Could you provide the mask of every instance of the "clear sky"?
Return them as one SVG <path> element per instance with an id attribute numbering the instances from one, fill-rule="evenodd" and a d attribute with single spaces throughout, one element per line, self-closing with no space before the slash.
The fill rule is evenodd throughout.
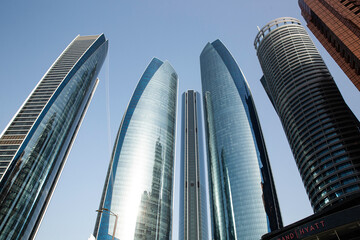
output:
<path id="1" fill-rule="evenodd" d="M 228 0 L 167 0 L 95 1 L 91 0 L 73 1 L 64 0 L 59 1 L 32 0 L 34 1 L 3 1 L 0 9 L 1 51 L 0 66 L 1 77 L 0 94 L 0 132 L 4 129 L 23 102 L 47 70 L 70 42 L 78 35 L 89 35 L 103 33 L 109 40 L 109 53 L 99 77 L 100 83 L 82 125 L 37 236 L 37 240 L 87 239 L 93 230 L 96 216 L 95 210 L 98 208 L 114 139 L 122 117 L 135 87 L 147 65 L 154 56 L 162 60 L 169 60 L 179 75 L 179 97 L 186 89 L 195 89 L 201 93 L 199 56 L 206 43 L 220 39 L 231 52 L 246 76 L 253 94 L 265 138 L 279 198 L 284 224 L 287 225 L 311 214 L 312 211 L 281 124 L 259 81 L 262 75 L 253 44 L 257 31 L 257 26 L 261 27 L 271 20 L 286 16 L 298 18 L 304 23 L 296 0 L 264 0 L 250 1 Z M 348 104 L 359 119 L 360 113 L 360 94 L 313 36 L 314 41 L 335 79 Z M 179 140 L 177 146 L 176 166 L 179 166 Z M 178 211 L 175 205 L 175 216 Z M 174 232 L 178 233 L 175 225 Z"/>

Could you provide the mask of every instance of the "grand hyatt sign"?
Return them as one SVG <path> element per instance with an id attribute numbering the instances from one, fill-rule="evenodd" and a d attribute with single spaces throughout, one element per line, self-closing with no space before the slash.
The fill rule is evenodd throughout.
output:
<path id="1" fill-rule="evenodd" d="M 267 237 L 264 235 L 262 239 L 273 240 L 292 240 L 303 239 L 311 236 L 315 236 L 320 233 L 330 230 L 332 230 L 345 225 L 358 222 L 360 218 L 360 205 L 358 205 L 353 207 L 330 214 L 326 216 L 322 215 L 317 218 L 314 216 L 311 222 L 311 217 L 307 222 L 305 219 L 299 222 L 292 225 L 294 227 L 284 227 L 282 233 L 276 234 L 276 232 Z M 288 231 L 285 230 L 288 229 Z"/>
<path id="2" fill-rule="evenodd" d="M 326 225 L 324 220 L 320 220 L 320 221 L 310 223 L 312 224 L 304 225 L 300 226 L 302 227 L 296 228 L 291 232 L 288 232 L 285 234 L 281 236 L 274 238 L 277 240 L 284 240 L 301 239 L 304 237 L 309 236 L 313 235 L 311 234 L 322 232 L 325 228 Z"/>

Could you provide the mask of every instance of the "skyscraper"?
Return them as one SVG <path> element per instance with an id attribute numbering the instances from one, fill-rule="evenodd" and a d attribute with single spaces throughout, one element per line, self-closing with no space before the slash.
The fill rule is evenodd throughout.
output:
<path id="1" fill-rule="evenodd" d="M 291 18 L 279 18 L 270 22 L 261 29 L 255 38 L 255 47 L 264 74 L 261 81 L 282 123 L 313 209 L 318 211 L 360 192 L 360 174 L 359 170 L 360 158 L 360 127 L 359 122 L 345 103 L 334 81 L 321 57 L 306 31 L 297 19 Z"/>
<path id="2" fill-rule="evenodd" d="M 69 45 L 46 73 L 0 136 L 0 239 L 30 239 L 34 238 L 65 163 L 71 147 L 96 87 L 98 83 L 97 76 L 107 54 L 108 42 L 103 34 L 94 36 L 77 36 Z"/>
<path id="3" fill-rule="evenodd" d="M 208 240 L 208 207 L 207 203 L 206 178 L 205 173 L 207 175 L 203 150 L 203 139 L 201 105 L 201 101 L 200 94 L 192 90 L 187 90 L 182 97 L 182 106 L 181 151 L 180 194 L 180 199 L 179 239 L 186 240 Z"/>
<path id="4" fill-rule="evenodd" d="M 350 79 L 359 91 L 360 89 L 360 6 L 360 0 L 299 0 L 299 5 L 301 9 L 301 12 L 306 21 L 309 28 L 322 44 L 329 53 Z"/>
<path id="5" fill-rule="evenodd" d="M 206 137 L 208 157 L 211 212 L 211 221 L 213 233 L 213 239 L 260 239 L 261 236 L 269 231 L 277 229 L 282 226 L 282 222 L 276 193 L 268 157 L 252 96 L 245 78 L 230 53 L 220 41 L 216 40 L 212 43 L 208 43 L 203 50 L 200 57 L 203 100 L 206 130 Z"/>
<path id="6" fill-rule="evenodd" d="M 112 239 L 114 231 L 116 239 L 169 239 L 171 231 L 173 174 L 175 143 L 177 92 L 178 77 L 175 71 L 167 61 L 163 62 L 158 59 L 154 58 L 146 69 L 139 82 L 130 101 L 121 123 L 116 139 L 109 167 L 99 208 L 106 210 L 98 214 L 94 234 L 97 240 Z M 109 214 L 118 215 L 118 219 Z"/>

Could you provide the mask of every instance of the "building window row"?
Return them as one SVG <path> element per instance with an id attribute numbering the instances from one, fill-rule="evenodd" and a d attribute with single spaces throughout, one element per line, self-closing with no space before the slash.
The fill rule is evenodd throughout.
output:
<path id="1" fill-rule="evenodd" d="M 360 190 L 360 186 L 358 185 L 353 185 L 355 186 L 351 186 L 339 191 L 339 192 L 334 193 L 329 196 L 321 201 L 321 202 L 316 205 L 315 206 L 315 211 L 322 207 L 326 204 L 331 200 L 336 198 L 342 195 L 347 193 L 352 192 L 359 190 Z"/>
<path id="2" fill-rule="evenodd" d="M 5 150 L 17 150 L 19 145 L 0 145 L 0 151 Z"/>
<path id="3" fill-rule="evenodd" d="M 327 179 L 324 179 L 320 180 L 320 184 L 314 189 L 313 190 L 314 186 L 312 186 L 309 190 L 310 192 L 309 197 L 315 202 L 319 199 L 326 195 L 326 194 L 346 185 L 357 181 L 357 176 L 353 176 L 342 180 L 339 180 L 345 176 L 349 175 L 355 172 L 351 169 L 344 172 L 346 174 L 343 174 L 335 175 Z M 325 188 L 324 187 L 330 183 L 334 183 Z M 352 164 L 347 163 L 349 164 L 343 164 L 346 165 L 348 166 Z M 318 195 L 314 198 L 313 198 L 315 194 Z M 344 188 L 345 189 L 348 187 Z"/>
<path id="4" fill-rule="evenodd" d="M 308 137 L 310 136 L 312 140 L 322 133 L 318 130 L 324 129 L 332 125 L 340 125 L 343 130 L 345 129 L 347 124 L 348 124 L 348 119 L 343 117 L 343 113 L 344 113 L 343 109 L 337 108 L 335 108 L 336 112 L 335 111 L 331 114 L 333 118 L 327 117 L 323 119 L 319 119 L 319 121 L 312 123 L 310 122 L 306 124 L 302 124 L 299 128 L 295 126 L 293 127 L 297 129 L 292 129 L 293 139 L 297 139 L 297 142 L 293 143 L 291 138 L 290 140 L 291 144 L 298 147 L 300 146 L 298 142 L 301 141 L 298 139 L 303 139 L 303 143 L 307 141 L 305 139 L 307 139 L 309 143 L 309 141 Z M 299 149 L 298 148 L 294 148 L 295 153 L 299 151 Z M 335 120 L 335 123 L 331 123 L 333 122 L 329 120 L 331 119 Z M 319 116 L 323 115 L 324 116 L 326 116 L 325 115 L 321 114 Z M 305 126 L 306 128 L 308 130 L 305 130 Z M 324 109 L 321 110 L 324 111 Z M 327 132 L 329 131 L 328 129 Z"/>
<path id="5" fill-rule="evenodd" d="M 305 185 L 306 186 L 310 186 L 311 189 L 311 186 L 309 184 L 315 180 L 315 184 L 317 184 L 319 181 L 319 177 L 324 177 L 326 173 L 322 173 L 319 175 L 314 176 L 311 174 L 306 175 L 308 176 L 302 175 L 305 177 L 303 177 Z M 327 151 L 328 153 L 328 155 L 322 156 L 326 159 L 329 154 L 330 157 L 330 154 L 332 158 L 334 158 L 342 154 L 346 153 L 346 150 L 344 149 L 340 149 L 332 152 L 331 151 Z M 346 157 L 347 159 L 347 156 L 341 156 L 340 160 L 342 157 Z M 334 146 L 337 147 L 337 145 Z M 327 175 L 329 175 L 328 173 Z"/>

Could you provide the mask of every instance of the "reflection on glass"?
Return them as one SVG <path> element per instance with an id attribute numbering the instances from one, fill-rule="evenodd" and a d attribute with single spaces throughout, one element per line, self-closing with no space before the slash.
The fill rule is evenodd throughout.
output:
<path id="1" fill-rule="evenodd" d="M 14 157 L 1 181 L 0 188 L 0 239 L 33 239 L 35 235 L 57 182 L 82 119 L 98 82 L 96 78 L 107 53 L 107 41 L 103 35 L 97 36 L 78 36 L 69 46 L 59 58 L 41 81 L 29 99 L 46 98 L 44 105 L 39 111 L 31 110 L 36 117 L 26 134 Z M 21 123 L 21 117 L 24 113 L 26 106 L 31 105 L 28 100 L 13 121 Z M 7 129 L 4 135 L 9 137 L 18 136 L 16 132 Z M 49 96 L 45 94 L 54 90 Z M 62 62 L 67 62 L 66 66 Z"/>
<path id="2" fill-rule="evenodd" d="M 206 45 L 200 57 L 203 98 L 208 156 L 210 197 L 211 209 L 211 220 L 213 239 L 260 239 L 263 234 L 276 229 L 282 226 L 282 222 L 268 157 L 252 97 L 247 83 L 241 71 L 230 53 L 220 41 L 217 40 Z"/>
<path id="3" fill-rule="evenodd" d="M 100 208 L 106 208 L 119 215 L 115 239 L 169 239 L 171 230 L 172 196 L 174 153 L 177 88 L 177 76 L 174 70 L 168 62 L 163 62 L 154 58 L 145 71 L 139 82 L 131 99 L 119 129 L 104 188 Z M 106 239 L 111 239 L 115 222 L 108 215 L 98 214 L 94 234 L 99 240 Z"/>
<path id="4" fill-rule="evenodd" d="M 161 197 L 161 176 L 163 176 L 163 165 L 162 146 L 159 139 L 156 143 L 155 151 L 154 166 L 153 168 L 151 190 L 150 192 L 145 191 L 142 196 L 138 214 L 137 219 L 135 233 L 135 239 L 159 239 L 157 235 L 162 235 L 166 236 L 166 233 L 171 229 L 163 229 L 162 234 L 159 234 L 158 229 L 160 229 L 160 221 L 158 221 L 161 213 L 162 200 Z M 170 216 L 167 217 L 170 218 Z"/>

